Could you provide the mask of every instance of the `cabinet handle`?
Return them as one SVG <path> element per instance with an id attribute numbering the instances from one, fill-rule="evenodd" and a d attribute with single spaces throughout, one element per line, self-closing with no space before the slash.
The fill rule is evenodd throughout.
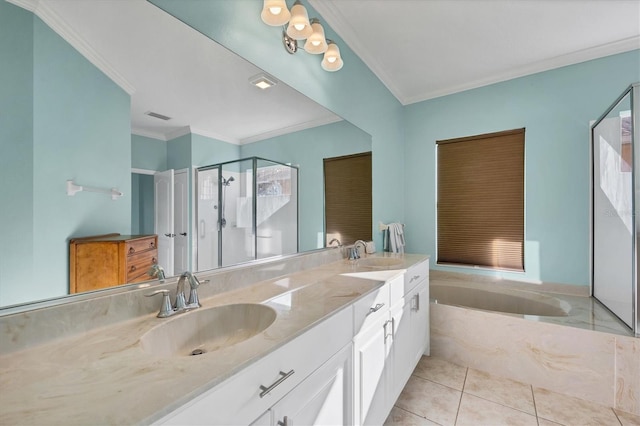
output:
<path id="1" fill-rule="evenodd" d="M 132 267 L 131 265 L 130 272 L 135 272 L 137 268 L 136 267 L 134 264 Z"/>
<path id="2" fill-rule="evenodd" d="M 175 234 L 171 233 L 165 233 L 164 235 L 167 237 L 171 237 L 171 238 L 175 237 Z"/>
<path id="3" fill-rule="evenodd" d="M 419 293 L 418 293 L 414 295 L 412 299 L 412 310 L 419 311 L 420 309 L 420 297 Z"/>
<path id="4" fill-rule="evenodd" d="M 261 399 L 262 398 L 269 393 L 284 381 L 292 375 L 294 374 L 294 370 L 293 369 L 286 373 L 280 370 L 279 374 L 282 376 L 272 384 L 270 386 L 266 387 L 262 385 L 258 388 L 262 391 L 259 395 Z"/>
<path id="5" fill-rule="evenodd" d="M 387 327 L 390 322 L 388 319 L 383 325 L 384 339 L 385 344 L 387 340 L 388 339 L 386 338 L 390 336 L 387 332 Z"/>
<path id="6" fill-rule="evenodd" d="M 135 253 L 135 249 L 134 247 L 130 247 L 128 251 L 130 253 L 128 254 L 132 254 Z"/>
<path id="7" fill-rule="evenodd" d="M 150 248 L 155 248 L 155 242 L 151 241 L 153 242 L 150 242 Z"/>
<path id="8" fill-rule="evenodd" d="M 185 236 L 186 238 L 187 234 L 185 231 L 184 233 L 180 233 L 181 236 Z"/>
<path id="9" fill-rule="evenodd" d="M 416 303 L 416 311 L 419 311 L 420 309 L 420 295 L 419 293 L 415 295 Z"/>
<path id="10" fill-rule="evenodd" d="M 411 283 L 416 280 L 420 278 L 420 275 L 415 275 L 410 279 L 409 283 Z"/>
<path id="11" fill-rule="evenodd" d="M 157 260 L 154 256 L 152 259 L 152 264 L 157 264 Z"/>
<path id="12" fill-rule="evenodd" d="M 278 421 L 278 426 L 292 426 L 291 422 L 289 422 L 288 416 L 284 416 L 284 417 L 282 421 Z"/>
<path id="13" fill-rule="evenodd" d="M 371 307 L 366 315 L 367 316 L 372 313 L 376 312 L 381 309 L 384 305 L 384 303 L 380 303 L 378 304 L 377 304 L 373 307 Z"/>

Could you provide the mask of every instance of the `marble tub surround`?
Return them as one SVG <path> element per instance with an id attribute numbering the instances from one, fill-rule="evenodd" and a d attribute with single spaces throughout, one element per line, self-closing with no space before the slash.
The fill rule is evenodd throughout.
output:
<path id="1" fill-rule="evenodd" d="M 527 294 L 534 300 L 546 301 L 550 300 L 562 309 L 568 311 L 568 315 L 554 316 L 526 315 L 520 316 L 532 321 L 536 321 L 616 334 L 624 336 L 633 336 L 633 332 L 628 327 L 593 298 L 580 294 L 584 292 L 584 286 L 577 286 L 557 284 L 532 284 L 506 280 L 493 277 L 481 276 L 432 270 L 430 274 L 430 285 L 435 286 L 446 286 L 477 289 L 507 294 Z M 505 315 L 512 315 L 507 313 L 501 313 Z"/>
<path id="2" fill-rule="evenodd" d="M 374 271 L 339 260 L 287 274 L 283 272 L 291 266 L 270 263 L 258 271 L 248 271 L 241 267 L 233 271 L 219 271 L 210 275 L 202 274 L 201 279 L 212 279 L 211 283 L 200 286 L 214 288 L 216 280 L 221 288 L 201 292 L 202 309 L 237 303 L 264 303 L 277 311 L 277 319 L 265 331 L 238 344 L 195 357 L 157 357 L 144 353 L 139 343 L 140 337 L 160 323 L 180 318 L 157 319 L 158 299 L 144 314 L 85 331 L 76 331 L 49 341 L 40 340 L 36 345 L 15 349 L 0 356 L 0 424 L 127 424 L 150 423 L 175 409 L 308 330 L 320 321 L 346 308 L 361 297 L 385 284 L 383 280 L 357 278 L 343 274 Z M 408 265 L 427 259 L 426 256 L 404 255 L 403 264 Z M 279 273 L 276 277 L 259 282 L 248 282 L 252 276 Z M 38 327 L 37 321 L 29 320 L 27 326 Z M 243 283 L 232 289 L 234 283 Z"/>
<path id="3" fill-rule="evenodd" d="M 640 350 L 637 338 L 543 322 L 531 321 L 517 316 L 431 303 L 430 309 L 431 355 L 446 359 L 458 365 L 465 366 L 503 377 L 527 383 L 559 393 L 640 415 Z"/>

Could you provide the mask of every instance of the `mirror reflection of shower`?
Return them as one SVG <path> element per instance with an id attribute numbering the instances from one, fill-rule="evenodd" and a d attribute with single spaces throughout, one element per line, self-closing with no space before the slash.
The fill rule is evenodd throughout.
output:
<path id="1" fill-rule="evenodd" d="M 298 249 L 298 169 L 292 166 L 254 157 L 201 167 L 196 170 L 197 193 L 196 220 L 195 219 L 197 240 L 195 269 L 199 271 L 246 262 L 252 260 L 281 255 L 296 253 Z"/>
<path id="2" fill-rule="evenodd" d="M 231 182 L 236 181 L 232 175 L 227 180 L 222 175 L 220 176 L 222 189 L 221 208 L 221 218 L 219 222 L 221 228 L 225 228 L 227 223 L 226 218 L 226 190 L 228 186 L 230 186 Z"/>

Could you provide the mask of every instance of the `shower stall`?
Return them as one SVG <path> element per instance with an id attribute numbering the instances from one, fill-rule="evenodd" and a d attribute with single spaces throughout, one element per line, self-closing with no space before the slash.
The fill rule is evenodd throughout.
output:
<path id="1" fill-rule="evenodd" d="M 591 129 L 592 185 L 592 294 L 631 329 L 636 334 L 640 334 L 640 296 L 638 283 L 640 260 L 640 221 L 637 214 L 640 203 L 640 84 L 635 83 L 625 90 L 593 125 Z"/>
<path id="2" fill-rule="evenodd" d="M 298 167 L 256 157 L 251 157 L 234 161 L 196 168 L 196 208 L 195 225 L 197 234 L 196 257 L 196 270 L 200 271 L 280 255 L 298 253 Z"/>

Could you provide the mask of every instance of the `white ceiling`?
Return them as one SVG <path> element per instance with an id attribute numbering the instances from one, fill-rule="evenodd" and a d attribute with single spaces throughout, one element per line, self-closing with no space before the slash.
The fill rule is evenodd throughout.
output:
<path id="1" fill-rule="evenodd" d="M 403 105 L 587 60 L 640 48 L 640 0 L 307 0 L 378 77 Z M 144 0 L 8 0 L 33 11 L 122 87 L 131 94 L 133 132 L 166 140 L 191 132 L 233 143 L 245 143 L 339 120 L 334 114 L 282 83 L 264 92 L 248 84 L 248 79 L 262 71 Z M 150 110 L 173 118 L 166 122 L 144 115 Z"/>
<path id="2" fill-rule="evenodd" d="M 402 104 L 408 104 L 583 61 L 640 48 L 640 0 L 599 0 L 308 0 L 323 18 L 378 77 Z"/>

